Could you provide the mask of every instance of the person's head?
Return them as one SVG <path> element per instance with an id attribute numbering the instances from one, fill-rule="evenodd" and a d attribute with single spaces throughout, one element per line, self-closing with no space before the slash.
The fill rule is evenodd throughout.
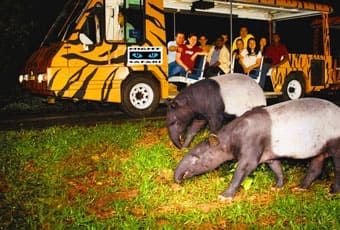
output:
<path id="1" fill-rule="evenodd" d="M 248 53 L 255 53 L 253 52 L 257 53 L 256 41 L 255 38 L 251 38 L 249 39 L 248 40 L 247 45 Z"/>
<path id="2" fill-rule="evenodd" d="M 177 44 L 183 44 L 185 39 L 185 36 L 183 32 L 177 32 L 176 35 L 175 39 Z"/>
<path id="3" fill-rule="evenodd" d="M 199 38 L 199 42 L 202 46 L 206 45 L 208 40 L 206 36 L 205 35 L 201 35 Z"/>
<path id="4" fill-rule="evenodd" d="M 222 36 L 221 36 L 217 37 L 217 38 L 215 42 L 215 46 L 219 48 L 221 48 L 224 44 L 224 40 Z"/>
<path id="5" fill-rule="evenodd" d="M 248 31 L 247 27 L 243 26 L 240 28 L 240 35 L 243 39 L 244 38 L 248 35 Z"/>
<path id="6" fill-rule="evenodd" d="M 274 45 L 277 44 L 281 43 L 280 42 L 280 35 L 278 33 L 274 33 L 273 36 L 273 41 Z"/>
<path id="7" fill-rule="evenodd" d="M 259 41 L 259 46 L 262 47 L 262 48 L 267 46 L 268 44 L 267 38 L 265 37 L 261 37 Z"/>
<path id="8" fill-rule="evenodd" d="M 237 39 L 236 42 L 236 46 L 238 50 L 243 50 L 244 48 L 244 43 L 243 39 Z"/>
<path id="9" fill-rule="evenodd" d="M 226 33 L 222 33 L 221 36 L 223 39 L 223 40 L 225 44 L 228 40 L 228 35 Z"/>
<path id="10" fill-rule="evenodd" d="M 197 42 L 197 35 L 193 33 L 190 33 L 188 36 L 188 41 L 191 46 L 195 46 Z"/>
<path id="11" fill-rule="evenodd" d="M 124 19 L 125 21 L 124 14 L 120 11 L 119 10 L 118 17 L 118 21 L 119 25 L 122 25 L 120 26 L 124 25 Z"/>

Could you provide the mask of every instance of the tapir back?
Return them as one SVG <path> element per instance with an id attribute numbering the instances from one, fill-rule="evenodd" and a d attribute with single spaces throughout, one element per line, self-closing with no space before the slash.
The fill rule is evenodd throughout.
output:
<path id="1" fill-rule="evenodd" d="M 225 107 L 225 113 L 233 115 L 239 116 L 255 107 L 262 106 L 266 106 L 266 99 L 262 89 L 254 80 L 247 76 L 242 74 L 228 74 L 224 75 L 221 75 L 217 77 L 209 78 L 218 82 L 220 86 L 222 99 L 223 99 Z"/>
<path id="2" fill-rule="evenodd" d="M 271 149 L 274 154 L 278 156 L 303 159 L 315 156 L 321 152 L 327 145 L 330 140 L 340 139 L 340 108 L 334 104 L 322 99 L 310 98 L 305 98 L 297 100 L 285 102 L 264 108 L 270 116 L 271 124 L 271 128 L 270 132 L 271 136 Z"/>

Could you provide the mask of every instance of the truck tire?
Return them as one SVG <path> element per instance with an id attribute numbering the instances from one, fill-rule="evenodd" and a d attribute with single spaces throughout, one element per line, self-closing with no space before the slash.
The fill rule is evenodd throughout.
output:
<path id="1" fill-rule="evenodd" d="M 282 99 L 283 101 L 292 100 L 298 99 L 303 97 L 305 92 L 305 85 L 303 77 L 299 74 L 295 73 L 296 74 L 290 74 L 286 79 L 283 88 L 282 95 Z"/>
<path id="2" fill-rule="evenodd" d="M 128 78 L 122 85 L 122 94 L 121 107 L 124 112 L 128 115 L 132 117 L 144 117 L 152 114 L 159 105 L 160 97 L 160 88 L 158 82 L 151 77 L 147 76 L 133 75 Z"/>

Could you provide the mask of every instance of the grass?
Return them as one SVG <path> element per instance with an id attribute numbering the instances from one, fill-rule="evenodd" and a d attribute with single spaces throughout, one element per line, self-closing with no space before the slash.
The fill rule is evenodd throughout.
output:
<path id="1" fill-rule="evenodd" d="M 232 202 L 220 202 L 217 197 L 229 184 L 236 162 L 228 163 L 209 173 L 190 179 L 179 185 L 173 182 L 173 170 L 186 152 L 178 150 L 173 146 L 168 137 L 164 122 L 145 122 L 138 123 L 129 123 L 115 126 L 108 124 L 91 127 L 78 127 L 58 126 L 36 131 L 0 131 L 0 229 L 287 229 L 340 229 L 340 195 L 331 196 L 327 193 L 334 178 L 332 161 L 327 161 L 322 178 L 314 182 L 309 190 L 304 192 L 292 190 L 303 179 L 307 162 L 283 161 L 284 169 L 287 182 L 282 190 L 272 191 L 271 187 L 275 182 L 274 176 L 266 165 L 261 165 L 250 177 L 250 182 L 239 190 Z M 205 130 L 195 140 L 194 144 L 206 137 L 209 131 Z"/>

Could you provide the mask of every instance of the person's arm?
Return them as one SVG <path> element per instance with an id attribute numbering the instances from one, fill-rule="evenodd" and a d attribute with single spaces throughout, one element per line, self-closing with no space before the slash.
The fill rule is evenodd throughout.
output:
<path id="1" fill-rule="evenodd" d="M 230 55 L 229 50 L 225 47 L 223 48 L 222 48 L 220 53 L 218 63 L 219 61 L 219 65 L 216 66 L 223 65 L 229 66 L 230 64 Z"/>
<path id="2" fill-rule="evenodd" d="M 243 66 L 244 72 L 248 74 L 248 73 L 252 72 L 250 71 L 260 66 L 261 65 L 262 57 L 261 53 L 259 53 L 256 58 L 256 62 L 253 64 L 247 67 L 245 66 Z"/>
<path id="3" fill-rule="evenodd" d="M 190 71 L 190 70 L 184 63 L 181 58 L 181 52 L 177 52 L 176 55 L 176 63 L 182 67 L 183 67 L 186 72 Z"/>
<path id="4" fill-rule="evenodd" d="M 191 60 L 194 61 L 198 55 L 208 55 L 208 53 L 204 51 L 202 51 L 194 53 L 191 57 Z"/>
<path id="5" fill-rule="evenodd" d="M 177 46 L 175 42 L 172 41 L 168 43 L 168 50 L 174 52 L 177 50 Z"/>
<path id="6" fill-rule="evenodd" d="M 279 60 L 281 61 L 276 65 L 279 66 L 287 62 L 289 59 L 288 51 L 287 51 L 285 52 L 284 53 L 282 57 L 284 58 L 280 58 L 283 60 Z"/>

